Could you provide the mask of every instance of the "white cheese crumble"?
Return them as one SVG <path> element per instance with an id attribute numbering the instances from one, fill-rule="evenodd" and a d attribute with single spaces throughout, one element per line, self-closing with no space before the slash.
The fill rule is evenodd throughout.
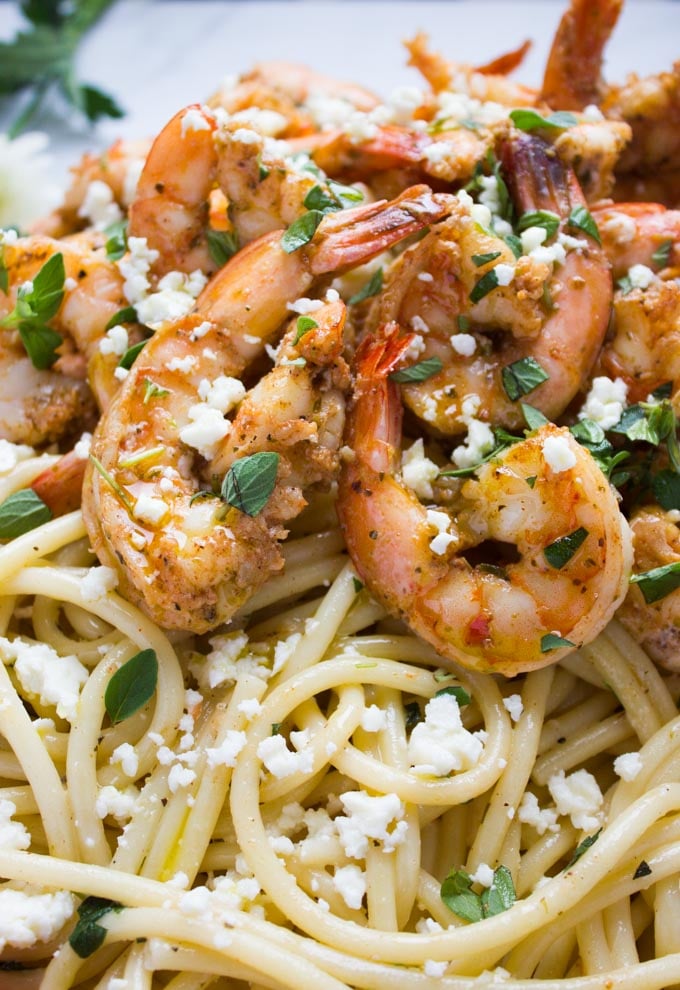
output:
<path id="1" fill-rule="evenodd" d="M 605 376 L 599 376 L 594 378 L 584 404 L 578 415 L 578 419 L 590 419 L 606 430 L 618 423 L 626 406 L 627 390 L 627 384 L 623 379 L 617 378 L 613 380 Z"/>
<path id="2" fill-rule="evenodd" d="M 44 893 L 37 888 L 26 885 L 21 889 L 6 887 L 0 890 L 0 953 L 9 945 L 15 948 L 27 948 L 39 941 L 47 942 L 56 936 L 72 915 L 75 908 L 75 902 L 72 894 L 65 891 L 50 893 Z"/>
<path id="3" fill-rule="evenodd" d="M 577 458 L 568 441 L 565 436 L 551 436 L 545 438 L 542 443 L 542 451 L 546 462 L 551 469 L 556 473 L 561 473 L 575 466 L 577 462 Z"/>
<path id="4" fill-rule="evenodd" d="M 403 451 L 401 463 L 402 479 L 405 485 L 413 490 L 418 497 L 423 500 L 432 499 L 433 495 L 432 482 L 437 478 L 440 469 L 437 464 L 425 456 L 423 439 L 419 438 L 408 448 Z"/>
<path id="5" fill-rule="evenodd" d="M 246 744 L 246 735 L 244 731 L 231 730 L 227 730 L 224 738 L 216 748 L 206 748 L 208 766 L 212 768 L 218 766 L 234 767 L 236 764 L 236 758 Z"/>
<path id="6" fill-rule="evenodd" d="M 28 849 L 31 843 L 30 835 L 23 823 L 11 820 L 16 811 L 16 805 L 8 799 L 0 799 L 0 848 L 6 851 L 13 850 L 23 850 Z"/>
<path id="7" fill-rule="evenodd" d="M 585 831 L 591 831 L 600 825 L 600 814 L 603 803 L 603 797 L 595 777 L 582 768 L 566 777 L 563 769 L 548 779 L 548 789 L 555 803 L 559 815 L 570 817 L 574 828 Z"/>
<path id="8" fill-rule="evenodd" d="M 55 707 L 59 717 L 73 722 L 77 714 L 80 689 L 89 676 L 88 671 L 75 656 L 61 656 L 47 644 L 40 643 L 30 644 L 18 639 L 11 641 L 0 637 L 0 652 L 5 660 L 14 661 L 14 670 L 22 686 L 26 691 L 39 697 L 42 704 Z"/>
<path id="9" fill-rule="evenodd" d="M 531 226 L 520 233 L 520 240 L 523 254 L 529 254 L 535 249 L 541 246 L 547 238 L 547 232 L 545 228 L 536 226 Z"/>
<path id="10" fill-rule="evenodd" d="M 139 793 L 134 785 L 130 785 L 124 790 L 120 790 L 112 785 L 106 785 L 98 789 L 95 805 L 95 809 L 99 818 L 113 817 L 119 823 L 129 820 L 133 815 L 136 809 Z"/>
<path id="11" fill-rule="evenodd" d="M 382 843 L 383 852 L 393 852 L 396 846 L 404 841 L 407 825 L 403 820 L 405 809 L 398 795 L 391 793 L 386 795 L 372 796 L 362 790 L 343 793 L 339 798 L 346 816 L 337 816 L 334 821 L 344 851 L 349 858 L 358 859 L 364 858 L 368 850 L 368 841 L 371 839 Z M 390 831 L 391 824 L 395 822 L 395 827 Z"/>
<path id="12" fill-rule="evenodd" d="M 426 960 L 423 965 L 423 971 L 426 976 L 434 978 L 442 978 L 449 964 L 449 963 L 445 961 Z"/>
<path id="13" fill-rule="evenodd" d="M 479 463 L 482 459 L 495 445 L 495 437 L 492 429 L 488 424 L 475 418 L 481 404 L 481 400 L 479 396 L 473 393 L 464 397 L 458 421 L 467 426 L 467 434 L 462 444 L 455 448 L 451 455 L 452 461 L 460 468 L 469 467 Z"/>
<path id="14" fill-rule="evenodd" d="M 87 460 L 89 457 L 92 439 L 92 434 L 86 431 L 77 442 L 74 447 L 74 453 L 77 458 Z"/>
<path id="15" fill-rule="evenodd" d="M 494 880 L 494 869 L 485 863 L 480 863 L 476 871 L 470 875 L 470 879 L 475 882 L 486 888 L 490 888 L 493 884 Z"/>
<path id="16" fill-rule="evenodd" d="M 476 339 L 473 335 L 466 333 L 457 333 L 450 336 L 450 343 L 453 350 L 461 356 L 470 357 L 475 353 L 477 344 Z"/>
<path id="17" fill-rule="evenodd" d="M 123 743 L 114 749 L 112 753 L 109 761 L 111 765 L 119 764 L 123 772 L 127 777 L 134 778 L 137 776 L 139 765 L 139 757 L 134 747 L 129 743 Z"/>
<path id="18" fill-rule="evenodd" d="M 322 308 L 324 304 L 322 300 L 311 299 L 306 297 L 302 297 L 286 304 L 288 310 L 301 315 L 308 315 L 317 311 Z"/>
<path id="19" fill-rule="evenodd" d="M 630 243 L 636 237 L 637 231 L 637 227 L 634 219 L 626 214 L 618 212 L 612 212 L 605 221 L 598 223 L 602 232 L 611 235 L 616 242 L 620 244 Z"/>
<path id="20" fill-rule="evenodd" d="M 457 543 L 457 536 L 448 532 L 451 520 L 446 512 L 431 509 L 427 509 L 426 514 L 426 519 L 428 524 L 437 530 L 437 535 L 431 540 L 429 545 L 432 552 L 438 555 L 444 554 L 450 545 Z"/>
<path id="21" fill-rule="evenodd" d="M 20 461 L 25 460 L 34 455 L 34 450 L 29 446 L 25 445 L 15 444 L 4 439 L 0 439 L 0 474 L 6 474 L 13 470 Z"/>
<path id="22" fill-rule="evenodd" d="M 261 713 L 262 707 L 261 703 L 255 698 L 251 698 L 249 699 L 245 699 L 238 703 L 236 710 L 245 715 L 246 719 L 251 720 Z"/>
<path id="23" fill-rule="evenodd" d="M 503 704 L 510 715 L 513 722 L 518 722 L 523 712 L 523 702 L 520 694 L 513 694 L 503 699 Z"/>
<path id="24" fill-rule="evenodd" d="M 181 123 L 181 134 L 183 138 L 188 131 L 200 131 L 211 130 L 211 124 L 207 119 L 204 112 L 200 108 L 194 107 L 190 107 L 184 112 Z"/>
<path id="25" fill-rule="evenodd" d="M 603 114 L 599 107 L 594 104 L 589 104 L 582 110 L 582 117 L 584 121 L 592 123 L 600 122 L 605 119 Z"/>
<path id="26" fill-rule="evenodd" d="M 643 763 L 642 758 L 639 752 L 631 752 L 622 754 L 615 759 L 613 765 L 616 774 L 625 781 L 631 781 L 635 779 L 643 769 Z"/>
<path id="27" fill-rule="evenodd" d="M 508 286 L 513 281 L 515 274 L 515 266 L 503 263 L 499 263 L 492 269 L 496 272 L 497 284 L 500 286 Z"/>
<path id="28" fill-rule="evenodd" d="M 198 403 L 188 408 L 187 415 L 191 422 L 179 429 L 179 436 L 183 443 L 194 448 L 207 460 L 213 459 L 218 449 L 220 441 L 230 433 L 232 426 L 230 421 L 226 419 L 220 410 L 212 407 L 206 403 Z"/>
<path id="29" fill-rule="evenodd" d="M 285 737 L 279 733 L 268 737 L 261 741 L 257 749 L 257 754 L 269 772 L 277 778 L 282 778 L 298 772 L 311 773 L 313 766 L 313 754 L 311 750 L 303 750 L 299 752 L 294 752 L 288 749 Z M 291 739 L 295 734 L 291 732 Z"/>
<path id="30" fill-rule="evenodd" d="M 189 669 L 196 678 L 202 690 L 206 691 L 211 690 L 226 682 L 233 682 L 246 673 L 261 677 L 268 677 L 271 672 L 264 664 L 264 658 L 260 658 L 263 664 L 258 664 L 249 657 L 241 657 L 248 644 L 247 634 L 242 632 L 235 632 L 213 637 L 210 641 L 211 651 L 204 657 L 197 654 Z"/>
<path id="31" fill-rule="evenodd" d="M 352 909 L 359 909 L 367 890 L 366 875 L 357 864 L 350 864 L 343 867 L 336 867 L 333 878 L 333 883 L 336 889 L 348 907 Z"/>
<path id="32" fill-rule="evenodd" d="M 195 771 L 179 763 L 176 763 L 172 765 L 168 774 L 168 786 L 171 792 L 175 793 L 181 788 L 185 788 L 189 786 L 195 781 L 197 776 Z"/>
<path id="33" fill-rule="evenodd" d="M 104 182 L 100 180 L 94 180 L 88 185 L 82 202 L 78 210 L 78 216 L 87 220 L 95 230 L 102 230 L 121 219 L 123 215 L 121 209 L 115 201 L 111 188 Z"/>
<path id="34" fill-rule="evenodd" d="M 188 274 L 173 271 L 166 274 L 158 282 L 156 291 L 152 292 L 136 303 L 136 311 L 139 321 L 155 329 L 161 326 L 164 322 L 177 320 L 191 311 L 194 307 L 195 301 L 207 282 L 206 276 L 198 269 Z"/>
<path id="35" fill-rule="evenodd" d="M 118 585 L 118 574 L 114 569 L 106 566 L 99 566 L 90 568 L 80 583 L 80 588 L 84 601 L 89 602 L 95 602 L 103 598 Z"/>
<path id="36" fill-rule="evenodd" d="M 387 727 L 387 713 L 377 705 L 373 704 L 364 709 L 360 723 L 363 730 L 367 732 L 378 732 Z"/>
<path id="37" fill-rule="evenodd" d="M 122 356 L 128 348 L 128 332 L 126 328 L 121 325 L 115 325 L 108 330 L 105 335 L 100 341 L 99 348 L 101 353 L 105 355 L 112 354 L 118 356 Z"/>
<path id="38" fill-rule="evenodd" d="M 637 288 L 644 289 L 657 280 L 657 277 L 652 269 L 642 264 L 636 264 L 631 267 L 628 272 L 628 277 L 633 288 Z"/>
<path id="39" fill-rule="evenodd" d="M 533 827 L 539 835 L 543 835 L 546 831 L 559 832 L 557 821 L 558 814 L 555 808 L 540 809 L 538 798 L 532 792 L 526 791 L 523 796 L 518 811 L 518 820 Z"/>
<path id="40" fill-rule="evenodd" d="M 159 252 L 148 247 L 147 238 L 128 237 L 128 252 L 116 264 L 124 279 L 123 291 L 126 299 L 133 305 L 141 301 L 146 295 L 150 286 L 148 276 L 151 266 L 159 257 Z"/>
<path id="41" fill-rule="evenodd" d="M 241 381 L 236 378 L 222 375 L 211 382 L 207 379 L 202 379 L 198 388 L 199 397 L 211 408 L 216 409 L 223 414 L 231 411 L 245 396 L 246 390 Z"/>
<path id="42" fill-rule="evenodd" d="M 135 518 L 152 525 L 156 525 L 164 518 L 168 511 L 168 507 L 162 499 L 145 494 L 141 494 L 136 501 L 133 510 L 133 514 Z"/>
<path id="43" fill-rule="evenodd" d="M 425 710 L 425 719 L 413 728 L 408 744 L 408 759 L 414 773 L 421 775 L 443 777 L 454 771 L 468 770 L 476 766 L 482 755 L 486 733 L 482 730 L 472 733 L 463 726 L 458 702 L 454 695 L 443 694 L 430 699 Z"/>

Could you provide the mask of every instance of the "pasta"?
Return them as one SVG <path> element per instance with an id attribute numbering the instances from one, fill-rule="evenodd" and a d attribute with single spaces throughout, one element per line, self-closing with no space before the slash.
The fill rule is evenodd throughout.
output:
<path id="1" fill-rule="evenodd" d="M 659 667 L 618 617 L 619 591 L 594 634 L 580 646 L 541 626 L 540 662 L 518 656 L 514 678 L 486 672 L 471 648 L 468 664 L 436 651 L 405 609 L 397 620 L 390 596 L 347 540 L 352 515 L 340 512 L 333 473 L 312 476 L 302 507 L 277 520 L 283 567 L 270 566 L 261 543 L 261 578 L 221 613 L 210 598 L 189 599 L 187 614 L 173 622 L 159 623 L 153 594 L 164 581 L 166 543 L 136 588 L 98 515 L 106 516 L 106 496 L 125 509 L 125 540 L 139 551 L 130 534 L 159 526 L 165 539 L 181 515 L 158 503 L 183 471 L 168 441 L 127 447 L 124 470 L 134 472 L 141 462 L 164 466 L 144 478 L 152 495 L 107 461 L 113 442 L 100 424 L 86 476 L 85 510 L 51 512 L 0 545 L 0 990 L 662 990 L 680 984 L 680 699 L 678 664 Z M 192 370 L 184 357 L 165 379 L 169 324 L 176 340 L 213 346 L 201 296 L 187 324 L 159 322 L 134 371 L 108 326 L 89 357 L 90 374 L 107 383 L 105 425 L 121 412 L 120 381 L 144 383 L 143 403 L 173 395 Z M 349 274 L 323 300 L 289 297 L 296 317 L 273 368 L 287 375 L 317 361 L 327 389 L 348 390 L 340 347 L 323 358 L 289 358 L 306 332 L 345 327 L 339 292 L 361 307 L 368 269 Z M 87 455 L 80 444 L 63 457 L 0 439 L 0 515 L 16 493 L 41 492 L 49 507 L 49 471 L 73 471 L 80 484 Z M 566 429 L 527 420 L 528 440 L 512 436 L 499 450 L 475 450 L 467 411 L 465 453 L 453 463 L 480 478 L 490 457 L 503 464 L 506 444 L 527 442 L 541 429 L 558 444 L 550 462 L 554 476 L 573 468 Z M 432 518 L 451 508 L 462 483 L 432 495 L 442 465 L 414 481 L 438 535 L 450 535 Z M 212 149 L 212 111 L 191 107 L 167 126 Z M 421 228 L 443 216 L 434 193 L 403 191 L 389 203 L 419 207 Z M 233 424 L 262 395 L 266 372 L 248 398 L 243 385 L 228 409 L 201 383 L 221 422 L 240 403 Z M 219 455 L 209 432 L 182 434 L 181 456 L 192 444 L 206 464 Z M 233 507 L 238 504 L 194 479 L 185 501 Z M 176 236 L 167 251 L 176 264 L 203 245 Z M 350 474 L 357 450 L 332 448 L 332 469 Z M 381 334 L 374 310 L 358 309 L 354 331 Z M 356 187 L 331 182 L 324 195 L 349 197 Z M 129 287 L 135 245 L 120 250 Z M 459 192 L 452 212 L 482 208 Z M 469 565 L 497 576 L 508 561 Z M 470 323 L 458 322 L 460 348 L 469 347 Z M 261 511 L 242 499 L 238 511 L 250 521 Z M 150 355 L 160 353 L 158 377 L 149 378 Z M 398 296 L 399 276 L 387 283 L 386 300 Z M 313 275 L 324 278 L 343 265 L 320 265 Z M 422 39 L 410 43 L 414 59 L 425 59 Z M 44 223 L 65 225 L 68 206 Z M 498 255 L 472 255 L 478 269 Z M 258 153 L 259 182 L 271 169 Z M 242 204 L 233 188 L 231 221 Z M 322 189 L 304 176 L 307 209 L 310 189 Z M 552 569 L 563 570 L 580 544 Z M 508 83 L 486 71 L 490 86 Z"/>

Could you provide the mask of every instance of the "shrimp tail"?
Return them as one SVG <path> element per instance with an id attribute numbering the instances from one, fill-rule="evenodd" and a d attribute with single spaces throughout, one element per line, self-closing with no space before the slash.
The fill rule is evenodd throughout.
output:
<path id="1" fill-rule="evenodd" d="M 88 462 L 86 458 L 78 456 L 74 451 L 70 451 L 35 478 L 30 487 L 50 509 L 53 516 L 60 516 L 79 508 L 81 504 L 83 481 Z"/>
<path id="2" fill-rule="evenodd" d="M 532 46 L 532 41 L 528 39 L 514 50 L 502 54 L 496 58 L 482 65 L 474 67 L 477 72 L 486 75 L 505 75 L 509 74 L 519 67 Z"/>
<path id="3" fill-rule="evenodd" d="M 343 272 L 380 253 L 406 237 L 443 218 L 450 209 L 450 202 L 448 197 L 435 193 L 426 185 L 418 185 L 405 190 L 402 194 L 388 204 L 381 201 L 326 216 L 323 227 L 317 235 L 310 258 L 311 272 L 317 276 L 332 271 Z"/>
<path id="4" fill-rule="evenodd" d="M 616 24 L 623 4 L 623 0 L 572 0 L 560 22 L 551 49 L 546 66 L 540 98 L 553 107 L 566 110 L 581 110 L 588 105 L 599 103 L 602 89 L 601 73 L 604 48 Z"/>
<path id="5" fill-rule="evenodd" d="M 504 141 L 501 150 L 501 162 L 504 176 L 517 209 L 520 213 L 537 210 L 548 210 L 566 218 L 574 206 L 583 205 L 585 201 L 577 179 L 571 167 L 563 162 L 552 150 L 551 145 L 535 134 L 520 134 Z"/>

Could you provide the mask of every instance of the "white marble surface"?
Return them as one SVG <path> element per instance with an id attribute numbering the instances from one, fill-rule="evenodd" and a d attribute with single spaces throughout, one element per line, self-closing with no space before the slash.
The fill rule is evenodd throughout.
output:
<path id="1" fill-rule="evenodd" d="M 224 75 L 242 72 L 258 59 L 283 58 L 307 63 L 330 74 L 359 81 L 383 93 L 400 84 L 418 82 L 417 74 L 406 66 L 401 40 L 422 29 L 430 34 L 437 49 L 458 60 L 482 63 L 530 37 L 535 45 L 517 75 L 523 82 L 539 82 L 550 41 L 565 4 L 564 0 L 302 0 L 230 0 L 118 0 L 84 40 L 78 56 L 79 78 L 110 90 L 127 112 L 122 121 L 107 121 L 89 130 L 72 120 L 42 114 L 34 124 L 50 134 L 60 173 L 85 149 L 104 147 L 117 136 L 135 137 L 153 133 L 182 105 L 204 98 Z M 629 70 L 650 73 L 670 66 L 680 55 L 680 3 L 669 0 L 629 0 L 607 52 L 607 76 L 621 80 Z M 19 22 L 16 4 L 0 0 L 0 37 L 9 38 Z M 0 131 L 9 117 L 0 113 Z"/>

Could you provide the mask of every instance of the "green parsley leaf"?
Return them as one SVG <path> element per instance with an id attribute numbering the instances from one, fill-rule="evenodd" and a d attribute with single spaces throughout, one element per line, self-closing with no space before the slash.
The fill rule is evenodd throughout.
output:
<path id="1" fill-rule="evenodd" d="M 309 316 L 302 315 L 298 317 L 296 328 L 296 335 L 292 344 L 297 345 L 302 337 L 311 330 L 317 328 L 318 326 L 317 322 Z"/>
<path id="2" fill-rule="evenodd" d="M 61 344 L 63 339 L 57 332 L 46 326 L 37 325 L 28 322 L 18 325 L 19 334 L 25 349 L 34 367 L 40 370 L 45 370 L 51 367 L 57 359 L 56 351 Z"/>
<path id="3" fill-rule="evenodd" d="M 271 734 L 272 736 L 280 734 L 282 723 L 280 722 L 271 723 Z"/>
<path id="4" fill-rule="evenodd" d="M 52 519 L 52 511 L 32 489 L 28 488 L 13 493 L 0 504 L 0 539 L 12 539 L 32 530 Z"/>
<path id="5" fill-rule="evenodd" d="M 555 569 L 561 569 L 570 561 L 578 549 L 581 547 L 588 535 L 588 531 L 583 526 L 579 528 L 567 535 L 556 540 L 552 543 L 544 548 L 544 555 L 549 565 Z"/>
<path id="6" fill-rule="evenodd" d="M 101 897 L 87 897 L 80 905 L 77 910 L 79 919 L 69 938 L 69 945 L 80 958 L 86 958 L 93 954 L 103 943 L 108 929 L 96 923 L 110 911 L 119 912 L 124 909 L 122 904 Z"/>
<path id="7" fill-rule="evenodd" d="M 126 323 L 134 323 L 138 322 L 136 311 L 133 305 L 122 309 L 115 313 L 106 325 L 105 330 L 107 331 L 115 326 Z"/>
<path id="8" fill-rule="evenodd" d="M 61 305 L 64 294 L 65 271 L 63 256 L 60 252 L 48 259 L 30 283 L 19 288 L 14 309 L 0 321 L 0 326 L 16 327 L 25 349 L 33 364 L 38 370 L 44 370 L 52 366 L 57 359 L 56 351 L 62 342 L 62 336 L 45 324 L 55 316 Z"/>
<path id="9" fill-rule="evenodd" d="M 361 582 L 358 578 L 353 576 L 352 580 L 355 593 L 358 594 L 363 590 L 364 586 L 363 582 Z"/>
<path id="10" fill-rule="evenodd" d="M 635 871 L 633 875 L 633 879 L 636 880 L 646 877 L 652 874 L 652 870 L 648 863 L 644 860 L 641 860 Z"/>
<path id="11" fill-rule="evenodd" d="M 559 229 L 560 217 L 556 214 L 550 211 L 526 211 L 519 219 L 517 225 L 517 229 L 520 233 L 531 227 L 538 227 L 544 229 L 547 235 L 546 239 L 549 239 L 555 235 Z"/>
<path id="12" fill-rule="evenodd" d="M 471 325 L 470 320 L 467 316 L 461 314 L 457 316 L 457 324 L 458 330 L 462 332 L 466 332 L 470 330 Z"/>
<path id="13" fill-rule="evenodd" d="M 523 252 L 520 238 L 513 234 L 505 234 L 502 239 L 506 243 L 513 253 L 514 257 L 517 259 L 521 257 Z"/>
<path id="14" fill-rule="evenodd" d="M 501 865 L 494 872 L 494 878 L 491 887 L 484 890 L 481 896 L 481 904 L 484 917 L 491 917 L 499 914 L 512 907 L 516 899 L 516 894 L 511 874 L 507 867 Z"/>
<path id="15" fill-rule="evenodd" d="M 484 916 L 480 895 L 471 890 L 472 881 L 468 873 L 463 870 L 451 870 L 441 885 L 440 894 L 441 899 L 450 910 L 459 917 L 471 922 L 481 921 Z"/>
<path id="16" fill-rule="evenodd" d="M 511 401 L 515 401 L 522 396 L 530 393 L 541 384 L 549 379 L 549 376 L 537 361 L 532 357 L 525 357 L 503 368 L 501 373 L 504 390 Z"/>
<path id="17" fill-rule="evenodd" d="M 156 652 L 152 649 L 146 649 L 137 653 L 114 673 L 106 687 L 105 696 L 106 711 L 113 725 L 128 718 L 144 706 L 153 696 L 156 690 L 158 673 L 158 664 Z"/>
<path id="18" fill-rule="evenodd" d="M 595 220 L 585 206 L 577 206 L 572 209 L 567 220 L 567 225 L 571 227 L 579 229 L 591 237 L 599 244 L 601 244 L 601 238 Z"/>
<path id="19" fill-rule="evenodd" d="M 544 635 L 541 640 L 540 648 L 542 653 L 550 652 L 550 651 L 564 647 L 574 647 L 577 645 L 567 639 L 552 633 Z"/>
<path id="20" fill-rule="evenodd" d="M 624 410 L 619 423 L 610 428 L 610 432 L 625 435 L 630 441 L 644 441 L 657 446 L 664 440 L 675 434 L 676 423 L 674 410 L 671 404 L 667 399 L 657 403 L 639 403 Z"/>
<path id="21" fill-rule="evenodd" d="M 476 283 L 469 295 L 470 300 L 474 303 L 477 303 L 499 285 L 498 278 L 495 268 L 486 272 Z"/>
<path id="22" fill-rule="evenodd" d="M 652 481 L 652 490 L 657 503 L 666 510 L 680 509 L 680 475 L 674 471 L 666 469 L 655 476 Z"/>
<path id="23" fill-rule="evenodd" d="M 476 267 L 480 267 L 500 257 L 501 252 L 499 251 L 482 254 L 476 254 L 471 256 L 471 260 Z"/>
<path id="24" fill-rule="evenodd" d="M 638 584 L 647 605 L 662 599 L 680 587 L 680 561 L 652 569 L 646 572 L 632 575 L 630 579 L 631 583 Z"/>
<path id="25" fill-rule="evenodd" d="M 541 411 L 530 405 L 525 403 L 520 403 L 520 407 L 529 431 L 533 431 L 538 429 L 550 422 Z"/>
<path id="26" fill-rule="evenodd" d="M 442 369 L 443 365 L 441 359 L 435 356 L 424 360 L 405 368 L 393 372 L 389 374 L 389 378 L 393 381 L 402 384 L 415 383 L 422 382 L 439 373 Z"/>
<path id="27" fill-rule="evenodd" d="M 342 205 L 339 199 L 321 185 L 314 185 L 307 194 L 304 199 L 303 204 L 307 210 L 311 210 L 320 211 L 324 213 L 335 211 L 342 209 Z"/>
<path id="28" fill-rule="evenodd" d="M 362 302 L 379 294 L 383 286 L 383 269 L 379 267 L 366 284 L 355 294 L 349 300 L 349 305 L 354 305 Z"/>
<path id="29" fill-rule="evenodd" d="M 652 262 L 660 268 L 667 267 L 670 259 L 670 255 L 673 247 L 673 240 L 669 239 L 661 243 L 657 249 L 653 253 L 651 257 Z"/>
<path id="30" fill-rule="evenodd" d="M 534 488 L 537 478 L 537 476 L 533 475 L 535 476 L 529 476 L 525 478 L 525 480 L 528 486 L 532 489 Z"/>
<path id="31" fill-rule="evenodd" d="M 4 246 L 0 246 L 0 289 L 6 296 L 9 292 L 9 273 L 4 260 Z"/>
<path id="32" fill-rule="evenodd" d="M 170 394 L 170 390 L 167 389 L 160 386 L 149 378 L 145 376 L 144 380 L 145 392 L 143 400 L 143 404 L 147 404 L 153 398 L 159 398 Z"/>
<path id="33" fill-rule="evenodd" d="M 324 217 L 324 213 L 319 210 L 310 210 L 292 223 L 282 235 L 280 243 L 282 250 L 289 254 L 294 252 L 310 242 Z"/>
<path id="34" fill-rule="evenodd" d="M 598 839 L 602 830 L 601 827 L 598 831 L 584 838 L 581 843 L 578 844 L 571 859 L 567 865 L 566 869 L 571 868 L 581 857 Z"/>
<path id="35" fill-rule="evenodd" d="M 259 181 L 263 181 L 268 177 L 270 173 L 270 169 L 268 166 L 264 165 L 260 158 L 258 158 L 258 175 Z"/>
<path id="36" fill-rule="evenodd" d="M 518 129 L 524 131 L 530 131 L 542 129 L 563 130 L 578 124 L 578 118 L 572 113 L 565 111 L 559 111 L 552 113 L 545 117 L 531 108 L 513 110 L 509 113 L 510 118 Z"/>
<path id="37" fill-rule="evenodd" d="M 463 687 L 458 685 L 450 685 L 436 691 L 434 697 L 438 697 L 442 695 L 451 695 L 455 697 L 460 707 L 466 706 L 471 703 L 471 697 Z"/>
<path id="38" fill-rule="evenodd" d="M 239 243 L 238 234 L 234 231 L 222 231 L 209 228 L 206 233 L 209 254 L 212 260 L 219 269 L 239 251 Z"/>
<path id="39" fill-rule="evenodd" d="M 93 124 L 103 117 L 118 119 L 124 116 L 124 111 L 112 96 L 98 88 L 87 84 L 78 84 L 73 81 L 72 77 L 68 76 L 61 81 L 60 88 L 68 100 Z"/>
<path id="40" fill-rule="evenodd" d="M 129 370 L 140 353 L 146 344 L 148 340 L 142 340 L 128 348 L 121 357 L 118 363 L 118 366 Z"/>
<path id="41" fill-rule="evenodd" d="M 107 239 L 105 246 L 107 257 L 110 261 L 116 261 L 122 258 L 128 249 L 127 242 L 127 236 L 128 220 L 120 220 L 111 224 L 105 228 Z"/>
<path id="42" fill-rule="evenodd" d="M 221 496 L 229 504 L 252 517 L 257 515 L 265 506 L 275 488 L 279 459 L 279 453 L 264 451 L 243 458 L 233 463 L 226 475 L 221 490 Z"/>

